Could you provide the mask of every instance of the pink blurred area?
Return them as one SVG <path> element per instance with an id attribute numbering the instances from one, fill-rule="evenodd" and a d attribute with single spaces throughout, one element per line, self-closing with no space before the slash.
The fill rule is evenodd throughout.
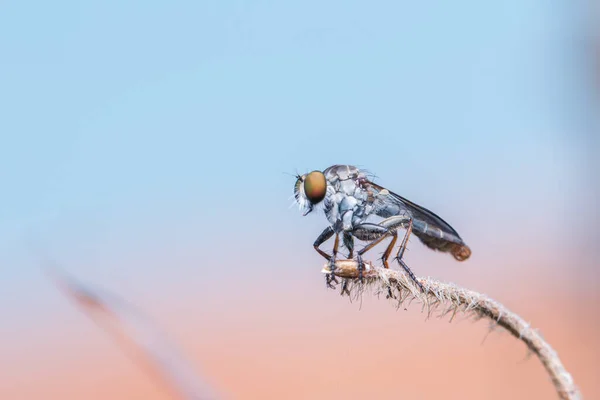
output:
<path id="1" fill-rule="evenodd" d="M 192 285 L 181 285 L 140 303 L 171 336 L 224 398 L 239 399 L 285 398 L 290 399 L 394 399 L 398 398 L 425 399 L 441 397 L 451 399 L 506 399 L 556 398 L 554 389 L 539 360 L 528 354 L 525 346 L 501 329 L 490 332 L 487 321 L 471 322 L 458 315 L 454 321 L 432 317 L 428 320 L 418 304 L 397 309 L 385 299 L 365 294 L 362 303 L 352 302 L 325 288 L 320 272 L 320 259 L 313 266 L 296 264 L 292 259 L 288 268 L 278 277 L 265 270 L 238 272 L 235 280 L 226 275 L 213 277 L 216 289 L 205 293 L 197 292 Z M 40 399 L 172 399 L 159 379 L 144 365 L 127 355 L 89 319 L 72 307 L 51 327 L 44 330 L 44 339 L 35 343 L 26 337 L 14 342 L 3 358 L 9 362 L 1 366 L 0 399 Z M 540 257 L 523 276 L 518 265 L 494 266 L 487 268 L 475 254 L 471 263 L 457 264 L 450 260 L 442 273 L 453 281 L 489 294 L 538 328 L 555 349 L 581 389 L 585 399 L 600 397 L 597 361 L 600 357 L 597 338 L 600 333 L 600 297 L 595 293 L 565 287 L 566 274 L 546 274 L 554 268 L 546 257 Z M 528 254 L 514 254 L 514 260 L 535 260 L 538 249 Z M 440 269 L 419 267 L 421 274 L 440 273 Z"/>

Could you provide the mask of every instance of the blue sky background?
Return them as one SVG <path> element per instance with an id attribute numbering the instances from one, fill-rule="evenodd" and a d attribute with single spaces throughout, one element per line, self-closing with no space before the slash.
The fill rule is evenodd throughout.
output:
<path id="1" fill-rule="evenodd" d="M 310 246 L 326 221 L 320 217 L 303 218 L 288 207 L 295 174 L 339 163 L 360 164 L 380 176 L 379 182 L 444 216 L 473 247 L 475 265 L 500 258 L 506 246 L 523 249 L 568 243 L 588 219 L 585 210 L 568 204 L 584 197 L 581 107 L 585 98 L 587 61 L 577 50 L 584 34 L 579 30 L 583 13 L 567 1 L 511 0 L 493 4 L 474 1 L 426 3 L 384 1 L 276 2 L 257 1 L 1 2 L 0 15 L 0 313 L 23 321 L 8 328 L 21 332 L 30 316 L 62 305 L 38 273 L 39 256 L 31 248 L 39 246 L 79 275 L 142 295 L 185 284 L 192 272 L 197 290 L 207 290 L 227 273 L 206 266 L 224 265 L 250 275 L 240 261 L 245 259 L 259 274 L 288 273 L 322 263 Z M 435 254 L 429 260 L 450 265 L 454 262 Z M 418 245 L 414 242 L 416 257 L 430 257 Z M 280 261 L 298 256 L 296 264 Z M 548 254 L 549 259 L 568 255 Z"/>

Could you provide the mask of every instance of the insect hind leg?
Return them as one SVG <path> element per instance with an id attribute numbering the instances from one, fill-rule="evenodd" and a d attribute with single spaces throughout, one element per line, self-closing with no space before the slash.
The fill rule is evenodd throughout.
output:
<path id="1" fill-rule="evenodd" d="M 417 285 L 421 290 L 424 294 L 425 293 L 425 289 L 421 282 L 418 280 L 412 271 L 405 262 L 401 259 L 397 259 L 397 260 L 402 267 L 409 276 Z"/>
<path id="2" fill-rule="evenodd" d="M 403 260 L 403 256 L 407 246 L 409 237 L 412 233 L 413 227 L 413 219 L 409 217 L 408 220 L 408 225 L 406 229 L 406 232 L 403 238 L 396 256 L 395 259 L 409 276 L 417 285 L 421 289 L 422 293 L 426 291 L 421 283 L 416 277 L 412 271 L 408 266 Z"/>
<path id="3" fill-rule="evenodd" d="M 357 225 L 352 232 L 354 236 L 361 240 L 372 241 L 359 252 L 358 251 L 359 271 L 359 277 L 362 270 L 362 260 L 360 256 L 379 243 L 388 236 L 392 236 L 392 239 L 381 257 L 382 263 L 385 268 L 389 268 L 388 260 L 395 245 L 398 237 L 397 232 L 398 228 L 403 226 L 408 223 L 410 224 L 411 219 L 409 216 L 399 215 L 387 218 L 376 224 L 372 223 L 365 223 Z M 406 245 L 406 238 L 403 242 L 404 246 Z"/>

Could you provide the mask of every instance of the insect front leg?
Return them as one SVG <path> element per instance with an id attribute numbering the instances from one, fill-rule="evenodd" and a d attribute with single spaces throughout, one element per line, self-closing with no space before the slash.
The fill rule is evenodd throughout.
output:
<path id="1" fill-rule="evenodd" d="M 320 234 L 313 244 L 314 249 L 322 256 L 326 259 L 329 260 L 333 257 L 320 249 L 320 245 L 321 245 L 332 237 L 335 232 L 331 226 L 329 226 Z"/>
<path id="2" fill-rule="evenodd" d="M 332 281 L 338 284 L 338 282 L 334 274 L 335 268 L 335 261 L 337 254 L 339 243 L 339 233 L 338 235 L 330 225 L 323 231 L 315 241 L 313 245 L 314 249 L 329 262 L 329 268 L 331 272 L 330 274 L 326 275 L 326 286 L 333 288 Z M 335 232 L 335 239 L 333 249 L 331 255 L 320 249 L 320 244 L 321 245 L 332 237 Z"/>

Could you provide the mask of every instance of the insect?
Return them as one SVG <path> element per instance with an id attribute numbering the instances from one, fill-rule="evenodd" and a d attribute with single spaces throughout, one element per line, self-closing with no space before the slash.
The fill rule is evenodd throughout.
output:
<path id="1" fill-rule="evenodd" d="M 403 259 L 409 237 L 413 234 L 426 246 L 431 249 L 451 254 L 457 261 L 464 261 L 470 257 L 471 251 L 456 231 L 444 220 L 432 212 L 373 182 L 372 176 L 365 171 L 351 165 L 334 165 L 321 172 L 316 170 L 304 175 L 297 175 L 294 190 L 294 197 L 304 217 L 317 208 L 322 208 L 330 225 L 318 236 L 313 245 L 315 250 L 328 261 L 331 271 L 335 271 L 335 263 L 338 253 L 340 236 L 349 253 L 348 258 L 352 259 L 354 254 L 354 239 L 367 242 L 366 246 L 355 252 L 361 281 L 364 268 L 363 255 L 368 251 L 387 238 L 391 239 L 381 258 L 384 267 L 389 268 L 389 259 L 399 236 L 398 232 L 401 228 L 406 230 L 396 254 L 394 258 L 423 292 L 424 288 Z M 323 251 L 320 246 L 335 235 L 332 255 Z M 329 287 L 335 278 L 331 273 L 326 280 Z"/>

